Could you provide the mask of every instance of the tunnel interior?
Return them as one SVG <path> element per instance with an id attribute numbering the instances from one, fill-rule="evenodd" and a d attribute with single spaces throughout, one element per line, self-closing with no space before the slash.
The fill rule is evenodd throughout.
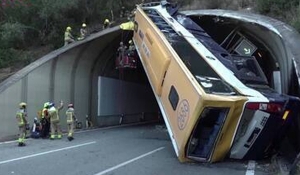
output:
<path id="1" fill-rule="evenodd" d="M 98 64 L 95 76 L 100 77 L 97 82 L 101 81 L 101 85 L 94 83 L 98 80 L 94 78 L 92 81 L 92 87 L 95 88 L 98 86 L 98 94 L 100 88 L 100 94 L 98 98 L 98 113 L 97 115 L 99 126 L 112 125 L 112 122 L 116 124 L 132 122 L 138 122 L 149 121 L 150 118 L 154 116 L 154 118 L 158 116 L 159 110 L 157 103 L 146 74 L 140 60 L 136 54 L 136 68 L 124 67 L 120 67 L 118 64 L 118 49 L 122 41 L 128 50 L 129 46 L 129 42 L 133 36 L 133 31 L 119 30 L 117 36 L 111 41 L 107 41 L 107 46 L 110 54 L 100 54 L 98 57 Z M 94 103 L 97 103 L 96 101 L 94 98 Z"/>
<path id="2" fill-rule="evenodd" d="M 100 75 L 105 77 L 117 79 L 129 82 L 139 83 L 140 84 L 150 85 L 143 67 L 141 63 L 140 59 L 136 59 L 137 63 L 137 67 L 135 68 L 122 68 L 120 69 L 116 68 L 116 61 L 118 53 L 117 51 L 119 46 L 119 43 L 123 41 L 124 45 L 128 47 L 129 42 L 133 36 L 133 32 L 131 31 L 120 31 L 122 32 L 120 36 L 115 39 L 114 50 L 113 54 L 111 54 L 111 57 L 107 58 L 108 61 L 104 64 L 102 66 L 99 70 L 101 70 L 101 72 L 99 72 Z"/>

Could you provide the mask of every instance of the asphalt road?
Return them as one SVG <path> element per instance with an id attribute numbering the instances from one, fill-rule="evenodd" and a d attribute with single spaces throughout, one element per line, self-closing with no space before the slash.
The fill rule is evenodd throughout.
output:
<path id="1" fill-rule="evenodd" d="M 27 147 L 18 147 L 16 141 L 0 143 L 0 175 L 102 175 L 107 174 L 112 175 L 131 175 L 135 174 L 140 175 L 195 175 L 255 175 L 259 175 L 274 174 L 268 161 L 262 162 L 246 162 L 227 160 L 221 163 L 208 164 L 198 163 L 180 163 L 177 158 L 166 130 L 157 125 L 145 125 L 141 126 L 137 126 L 117 127 L 80 131 L 74 134 L 75 139 L 70 142 L 65 137 L 60 140 L 36 139 L 30 139 L 26 140 Z"/>

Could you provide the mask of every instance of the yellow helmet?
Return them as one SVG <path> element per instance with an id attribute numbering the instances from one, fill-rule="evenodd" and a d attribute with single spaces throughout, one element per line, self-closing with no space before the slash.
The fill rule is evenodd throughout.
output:
<path id="1" fill-rule="evenodd" d="M 67 31 L 71 31 L 72 29 L 69 25 L 66 29 Z"/>
<path id="2" fill-rule="evenodd" d="M 83 22 L 82 27 L 86 27 L 86 24 L 84 23 Z"/>
<path id="3" fill-rule="evenodd" d="M 130 44 L 133 44 L 133 41 L 131 40 L 130 39 L 128 43 Z"/>
<path id="4" fill-rule="evenodd" d="M 45 102 L 43 107 L 46 108 L 48 108 L 50 106 L 50 102 Z"/>
<path id="5" fill-rule="evenodd" d="M 104 23 L 108 23 L 111 22 L 107 19 L 105 19 Z"/>
<path id="6" fill-rule="evenodd" d="M 19 105 L 20 108 L 24 108 L 28 105 L 24 102 L 21 102 Z"/>

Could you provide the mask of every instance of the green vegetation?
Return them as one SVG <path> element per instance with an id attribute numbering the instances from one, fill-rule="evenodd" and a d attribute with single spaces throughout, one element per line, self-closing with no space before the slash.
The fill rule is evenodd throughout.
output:
<path id="1" fill-rule="evenodd" d="M 79 28 L 83 22 L 88 24 L 88 27 L 102 24 L 105 18 L 109 18 L 111 21 L 113 16 L 117 17 L 122 6 L 124 6 L 128 9 L 133 9 L 134 7 L 135 1 L 127 2 L 120 0 L 0 0 L 0 68 L 7 67 L 18 63 L 25 65 L 33 60 L 32 58 L 36 55 L 35 51 L 40 47 L 45 45 L 49 46 L 53 49 L 60 48 L 63 44 L 63 37 L 64 31 L 67 26 L 71 26 L 75 35 L 79 33 Z"/>
<path id="2" fill-rule="evenodd" d="M 294 27 L 299 33 L 300 29 L 300 11 L 299 0 L 256 0 L 257 10 L 260 13 L 278 19 L 287 23 Z"/>
<path id="3" fill-rule="evenodd" d="M 43 46 L 47 46 L 48 50 L 59 48 L 63 45 L 63 34 L 66 27 L 71 26 L 75 35 L 79 32 L 80 25 L 85 21 L 90 29 L 101 25 L 105 18 L 112 20 L 116 20 L 120 15 L 122 5 L 129 11 L 133 9 L 137 3 L 141 3 L 143 0 L 134 0 L 130 1 L 120 0 L 0 0 L 0 68 L 7 67 L 14 65 L 21 67 L 33 61 L 36 56 L 42 56 L 36 52 L 41 52 L 39 48 Z M 239 9 L 247 7 L 254 7 L 257 12 L 279 19 L 290 24 L 300 31 L 300 15 L 299 0 L 214 0 L 210 1 L 204 0 L 176 0 L 184 9 L 214 8 L 235 9 Z"/>

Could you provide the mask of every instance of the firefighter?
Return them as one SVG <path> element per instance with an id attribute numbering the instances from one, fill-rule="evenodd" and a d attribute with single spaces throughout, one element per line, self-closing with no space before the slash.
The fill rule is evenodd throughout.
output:
<path id="1" fill-rule="evenodd" d="M 75 41 L 73 35 L 71 33 L 72 30 L 70 26 L 68 26 L 65 31 L 64 36 L 64 42 L 65 40 L 64 46 L 65 46 Z"/>
<path id="2" fill-rule="evenodd" d="M 50 103 L 48 111 L 50 119 L 50 123 L 51 133 L 50 138 L 51 140 L 55 139 L 56 136 L 59 140 L 60 139 L 62 138 L 62 134 L 60 126 L 59 112 L 63 107 L 63 103 L 61 100 L 60 105 L 60 106 L 56 108 L 54 103 Z"/>
<path id="3" fill-rule="evenodd" d="M 127 52 L 127 45 L 126 47 L 122 41 L 121 41 L 118 49 L 117 50 L 117 58 L 118 66 L 122 67 L 124 63 L 125 55 L 126 50 Z"/>
<path id="4" fill-rule="evenodd" d="M 129 43 L 128 49 L 129 53 L 131 53 L 135 51 L 135 49 L 136 49 L 134 44 L 132 40 L 129 40 L 128 45 Z"/>
<path id="5" fill-rule="evenodd" d="M 128 66 L 132 68 L 136 68 L 136 54 L 135 50 L 136 50 L 135 46 L 132 40 L 129 40 L 128 45 L 129 45 L 128 48 L 127 53 L 128 57 L 128 61 L 129 65 Z"/>
<path id="6" fill-rule="evenodd" d="M 18 122 L 19 131 L 18 146 L 25 146 L 25 143 L 24 143 L 26 135 L 26 131 L 27 117 L 26 109 L 27 105 L 25 102 L 21 102 L 19 105 L 19 109 L 20 109 L 16 114 L 16 118 Z"/>
<path id="7" fill-rule="evenodd" d="M 41 137 L 43 138 L 47 138 L 49 137 L 50 127 L 50 119 L 49 115 L 48 110 L 50 106 L 50 102 L 45 102 L 43 108 L 41 112 L 41 119 L 40 121 L 42 126 L 41 133 Z"/>
<path id="8" fill-rule="evenodd" d="M 87 24 L 83 23 L 81 28 L 80 31 L 80 38 L 79 36 L 78 40 L 82 40 L 86 37 L 87 33 L 86 25 Z"/>
<path id="9" fill-rule="evenodd" d="M 105 19 L 103 25 L 103 29 L 105 29 L 110 27 L 110 23 L 109 19 Z"/>
<path id="10" fill-rule="evenodd" d="M 74 139 L 73 136 L 75 124 L 75 121 L 77 121 L 75 114 L 74 105 L 72 104 L 68 104 L 68 108 L 66 112 L 67 122 L 68 133 L 68 137 L 67 137 L 69 141 L 72 141 Z"/>
<path id="11" fill-rule="evenodd" d="M 118 56 L 124 57 L 122 56 L 124 56 L 127 49 L 127 47 L 128 46 L 124 45 L 125 44 L 121 41 L 117 51 L 118 51 Z"/>

